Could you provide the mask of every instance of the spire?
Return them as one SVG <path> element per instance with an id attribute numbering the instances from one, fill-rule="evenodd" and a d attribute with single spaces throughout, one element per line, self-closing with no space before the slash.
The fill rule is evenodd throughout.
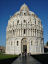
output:
<path id="1" fill-rule="evenodd" d="M 20 10 L 23 11 L 29 11 L 29 10 L 28 6 L 24 3 L 21 7 Z"/>

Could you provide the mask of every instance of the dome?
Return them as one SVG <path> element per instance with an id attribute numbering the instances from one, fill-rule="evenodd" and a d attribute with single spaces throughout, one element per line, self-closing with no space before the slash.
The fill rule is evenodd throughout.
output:
<path id="1" fill-rule="evenodd" d="M 20 9 L 20 11 L 29 11 L 29 9 L 27 5 L 25 4 L 23 4 Z"/>

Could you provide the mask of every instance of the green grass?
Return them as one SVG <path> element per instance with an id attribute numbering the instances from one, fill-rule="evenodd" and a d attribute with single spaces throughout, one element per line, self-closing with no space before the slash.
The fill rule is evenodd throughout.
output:
<path id="1" fill-rule="evenodd" d="M 48 64 L 48 54 L 38 54 L 36 55 L 31 55 L 43 64 Z"/>
<path id="2" fill-rule="evenodd" d="M 18 57 L 18 55 L 12 55 L 4 54 L 0 54 L 0 60 L 7 59 L 11 58 Z"/>

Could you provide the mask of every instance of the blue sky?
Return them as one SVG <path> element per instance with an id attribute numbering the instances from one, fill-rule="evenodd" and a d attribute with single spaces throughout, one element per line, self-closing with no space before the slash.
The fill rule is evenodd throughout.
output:
<path id="1" fill-rule="evenodd" d="M 44 42 L 45 44 L 48 40 L 48 0 L 0 0 L 0 45 L 1 45 L 5 46 L 6 42 L 6 29 L 8 22 L 9 18 L 10 20 L 10 16 L 11 16 L 20 9 L 21 5 L 25 4 L 23 3 L 27 4 L 27 5 L 31 11 L 32 11 L 37 15 L 39 15 L 37 16 L 41 19 L 43 27 L 44 33 L 43 32 Z"/>

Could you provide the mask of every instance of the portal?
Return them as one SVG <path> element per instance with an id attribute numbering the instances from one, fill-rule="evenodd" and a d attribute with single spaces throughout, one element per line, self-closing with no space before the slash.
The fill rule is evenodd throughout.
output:
<path id="1" fill-rule="evenodd" d="M 25 53 L 26 52 L 27 54 L 27 45 L 23 45 L 23 52 Z"/>

